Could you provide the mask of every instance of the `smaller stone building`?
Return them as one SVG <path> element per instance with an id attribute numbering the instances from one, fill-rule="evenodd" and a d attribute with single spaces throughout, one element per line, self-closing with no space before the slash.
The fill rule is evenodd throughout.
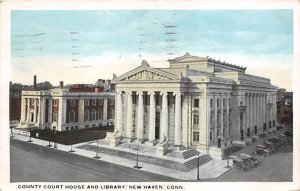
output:
<path id="1" fill-rule="evenodd" d="M 39 91 L 22 91 L 21 104 L 21 119 L 18 128 L 27 128 L 50 129 L 60 131 L 64 131 L 73 130 L 110 125 L 114 125 L 114 93 L 110 92 L 103 92 L 101 88 L 97 87 L 92 87 L 88 88 L 81 85 L 70 86 L 70 88 L 63 88 L 63 85 L 61 81 L 60 87 L 55 89 Z"/>

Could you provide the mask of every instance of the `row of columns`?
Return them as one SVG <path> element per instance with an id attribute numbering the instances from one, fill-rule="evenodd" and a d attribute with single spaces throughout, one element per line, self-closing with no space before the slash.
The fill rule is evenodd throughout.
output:
<path id="1" fill-rule="evenodd" d="M 40 103 L 39 99 L 35 98 L 22 98 L 21 105 L 21 119 L 22 121 L 31 122 L 31 114 L 30 116 L 31 111 L 30 110 L 31 100 L 33 100 L 33 107 L 34 105 L 33 112 L 33 122 L 35 123 L 39 123 L 40 108 Z"/>
<path id="2" fill-rule="evenodd" d="M 267 110 L 267 102 L 268 102 L 266 94 L 247 93 L 245 97 L 246 105 L 246 113 L 245 111 L 246 117 L 246 121 L 245 128 L 249 128 L 254 131 L 255 126 L 257 126 L 257 130 L 261 130 L 263 127 L 264 123 L 268 124 L 268 121 L 273 120 L 274 120 L 274 111 L 275 107 L 274 104 L 270 111 Z"/>
<path id="3" fill-rule="evenodd" d="M 146 138 L 150 141 L 155 141 L 155 121 L 156 113 L 155 92 L 148 92 L 150 102 L 149 107 L 149 121 L 148 125 L 149 129 L 149 133 L 148 137 L 144 137 L 144 105 L 143 100 L 144 92 L 135 92 L 138 97 L 136 117 L 137 122 L 137 126 L 135 130 L 137 131 L 137 138 L 140 139 Z M 126 92 L 127 100 L 127 121 L 123 117 L 123 110 L 125 103 L 122 98 L 123 93 L 118 92 L 116 95 L 116 123 L 118 131 L 122 131 L 123 128 L 125 128 L 125 136 L 129 138 L 133 138 L 133 126 L 132 122 L 133 122 L 132 116 L 133 110 L 132 96 L 135 95 L 131 92 Z M 168 109 L 168 92 L 159 92 L 162 97 L 161 114 L 161 127 L 160 125 L 162 135 L 159 136 L 168 139 L 169 126 Z M 174 123 L 175 123 L 175 136 L 174 145 L 181 145 L 181 93 L 172 93 L 175 97 L 175 119 Z M 123 126 L 124 121 L 127 123 Z"/>

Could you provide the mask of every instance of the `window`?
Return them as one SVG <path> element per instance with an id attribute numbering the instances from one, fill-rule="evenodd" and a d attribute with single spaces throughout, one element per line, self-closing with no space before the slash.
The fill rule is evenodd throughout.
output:
<path id="1" fill-rule="evenodd" d="M 225 109 L 226 105 L 226 99 L 223 99 L 223 106 Z"/>
<path id="2" fill-rule="evenodd" d="M 199 115 L 198 114 L 194 114 L 193 119 L 194 117 L 193 123 L 194 125 L 198 125 L 199 123 Z"/>
<path id="3" fill-rule="evenodd" d="M 99 116 L 98 116 L 101 121 L 103 118 L 103 113 L 101 108 L 98 113 Z"/>
<path id="4" fill-rule="evenodd" d="M 69 113 L 69 119 L 70 123 L 75 122 L 75 114 L 74 110 L 71 110 Z"/>
<path id="5" fill-rule="evenodd" d="M 226 121 L 226 113 L 224 111 L 223 116 L 223 122 L 225 125 Z"/>
<path id="6" fill-rule="evenodd" d="M 213 122 L 213 115 L 210 115 L 210 123 L 212 126 Z"/>
<path id="7" fill-rule="evenodd" d="M 84 121 L 89 121 L 89 117 L 91 116 L 89 116 L 90 114 L 90 113 L 87 109 L 84 114 Z"/>
<path id="8" fill-rule="evenodd" d="M 95 106 L 96 106 L 96 99 L 93 99 L 92 101 L 92 105 Z"/>
<path id="9" fill-rule="evenodd" d="M 90 100 L 89 99 L 85 99 L 84 104 L 85 106 L 89 106 Z"/>
<path id="10" fill-rule="evenodd" d="M 240 101 L 240 105 L 243 105 L 243 101 Z"/>
<path id="11" fill-rule="evenodd" d="M 193 132 L 193 141 L 195 142 L 199 142 L 199 132 Z"/>
<path id="12" fill-rule="evenodd" d="M 231 104 L 231 99 L 229 97 L 228 102 L 229 108 Z"/>
<path id="13" fill-rule="evenodd" d="M 92 124 L 92 128 L 95 128 L 97 126 L 94 124 Z"/>
<path id="14" fill-rule="evenodd" d="M 194 108 L 199 108 L 199 99 L 194 99 Z"/>
<path id="15" fill-rule="evenodd" d="M 71 126 L 71 130 L 74 130 L 74 126 Z"/>
<path id="16" fill-rule="evenodd" d="M 95 120 L 96 114 L 96 110 L 94 108 L 90 114 L 90 121 L 91 121 Z"/>
<path id="17" fill-rule="evenodd" d="M 99 105 L 103 105 L 103 101 L 104 103 L 103 99 L 100 99 L 99 101 Z"/>
<path id="18" fill-rule="evenodd" d="M 220 122 L 220 115 L 221 114 L 217 113 L 217 123 L 219 126 Z"/>
<path id="19" fill-rule="evenodd" d="M 219 100 L 218 98 L 217 100 L 217 108 L 219 108 L 220 107 Z"/>
<path id="20" fill-rule="evenodd" d="M 229 112 L 229 117 L 228 115 L 229 119 L 228 117 L 229 124 L 231 121 L 231 112 Z"/>
<path id="21" fill-rule="evenodd" d="M 69 127 L 66 127 L 66 131 L 69 131 Z"/>
<path id="22" fill-rule="evenodd" d="M 78 130 L 78 126 L 75 126 L 75 130 Z"/>
<path id="23" fill-rule="evenodd" d="M 89 129 L 89 125 L 85 125 L 86 130 L 88 127 Z"/>
<path id="24" fill-rule="evenodd" d="M 71 99 L 70 102 L 71 107 L 74 107 L 76 102 L 74 99 Z"/>

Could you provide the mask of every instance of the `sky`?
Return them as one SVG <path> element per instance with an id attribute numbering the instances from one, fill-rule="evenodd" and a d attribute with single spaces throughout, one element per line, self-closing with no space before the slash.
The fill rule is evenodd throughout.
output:
<path id="1" fill-rule="evenodd" d="M 277 86 L 292 90 L 293 53 L 293 10 L 160 10 L 135 10 L 91 11 L 19 11 L 12 11 L 11 22 L 11 54 L 12 58 L 11 71 L 11 81 L 26 84 L 31 84 L 33 75 L 37 75 L 39 81 L 48 81 L 57 86 L 60 80 L 66 83 L 95 83 L 99 78 L 110 79 L 114 73 L 118 76 L 134 68 L 138 67 L 143 60 L 147 60 L 151 67 L 169 67 L 167 60 L 180 56 L 188 52 L 192 55 L 201 56 L 207 56 L 236 65 L 247 67 L 246 73 L 257 75 L 270 78 L 272 83 Z"/>

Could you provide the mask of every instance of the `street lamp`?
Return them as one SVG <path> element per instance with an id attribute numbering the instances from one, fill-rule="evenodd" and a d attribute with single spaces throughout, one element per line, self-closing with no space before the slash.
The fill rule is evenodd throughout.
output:
<path id="1" fill-rule="evenodd" d="M 31 139 L 31 131 L 29 129 L 29 140 L 26 142 L 33 142 Z"/>
<path id="2" fill-rule="evenodd" d="M 230 148 L 228 144 L 227 147 L 227 168 L 230 168 L 229 163 L 229 154 L 230 154 L 229 150 Z"/>
<path id="3" fill-rule="evenodd" d="M 50 129 L 48 134 L 49 136 L 48 143 L 47 147 L 52 147 L 52 145 L 50 143 L 51 131 Z"/>
<path id="4" fill-rule="evenodd" d="M 68 141 L 71 147 L 71 149 L 67 152 L 76 152 L 73 150 L 73 146 L 74 145 L 70 144 L 70 136 L 68 136 Z M 72 132 L 71 130 L 70 134 L 71 136 L 71 132 Z"/>
<path id="5" fill-rule="evenodd" d="M 98 155 L 99 151 L 98 142 L 100 140 L 97 140 L 97 147 L 96 156 L 92 158 L 99 159 L 100 157 Z"/>
<path id="6" fill-rule="evenodd" d="M 199 170 L 200 166 L 200 153 L 198 153 L 197 156 L 198 156 L 197 159 L 197 180 L 200 180 L 199 172 L 200 168 Z"/>
<path id="7" fill-rule="evenodd" d="M 137 152 L 136 156 L 137 154 L 136 159 L 136 165 L 133 167 L 139 169 L 143 168 L 138 165 L 139 160 L 138 162 L 139 158 L 139 139 L 136 141 L 138 141 L 137 146 Z"/>

